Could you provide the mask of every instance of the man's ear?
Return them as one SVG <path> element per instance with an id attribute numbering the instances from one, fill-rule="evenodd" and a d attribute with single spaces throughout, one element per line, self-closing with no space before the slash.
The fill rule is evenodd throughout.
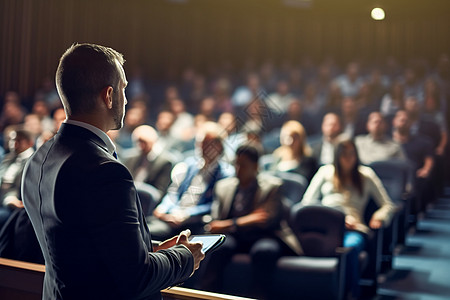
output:
<path id="1" fill-rule="evenodd" d="M 113 97 L 112 98 L 113 92 L 113 87 L 111 86 L 106 86 L 101 92 L 101 96 L 102 100 L 105 104 L 108 109 L 112 109 L 112 105 Z"/>

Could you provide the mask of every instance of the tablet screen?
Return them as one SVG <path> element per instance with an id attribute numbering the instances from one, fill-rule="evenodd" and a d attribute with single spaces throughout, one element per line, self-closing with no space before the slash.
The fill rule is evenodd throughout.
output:
<path id="1" fill-rule="evenodd" d="M 204 254 L 205 253 L 222 240 L 225 237 L 222 235 L 199 235 L 195 236 L 192 236 L 190 239 L 191 242 L 202 242 L 203 244 L 202 250 Z"/>

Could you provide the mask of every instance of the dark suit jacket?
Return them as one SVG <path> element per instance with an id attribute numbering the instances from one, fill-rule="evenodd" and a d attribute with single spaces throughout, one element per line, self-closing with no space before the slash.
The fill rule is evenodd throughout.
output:
<path id="1" fill-rule="evenodd" d="M 148 176 L 142 181 L 155 187 L 164 195 L 166 192 L 170 182 L 170 175 L 173 165 L 171 158 L 163 152 L 157 156 L 154 160 L 148 162 L 146 169 Z M 124 165 L 129 169 L 133 176 L 136 176 L 138 169 L 139 171 L 141 155 L 140 153 L 127 158 L 124 162 Z"/>
<path id="2" fill-rule="evenodd" d="M 185 280 L 193 272 L 193 256 L 185 246 L 178 246 L 152 254 L 150 233 L 143 219 L 141 207 L 131 175 L 127 169 L 107 152 L 105 144 L 97 135 L 81 127 L 68 124 L 63 124 L 56 136 L 42 146 L 29 160 L 24 171 L 22 194 L 25 207 L 30 217 L 44 255 L 46 266 L 43 295 L 43 299 L 161 299 L 160 290 Z"/>
<path id="3" fill-rule="evenodd" d="M 297 239 L 287 224 L 282 218 L 282 197 L 279 190 L 282 183 L 281 179 L 261 173 L 257 177 L 258 188 L 254 199 L 252 199 L 254 209 L 262 208 L 270 212 L 269 221 L 264 226 L 254 225 L 261 229 L 272 230 L 275 235 L 296 253 L 301 254 L 302 250 L 300 245 Z M 236 192 L 239 185 L 239 181 L 237 177 L 230 177 L 218 181 L 214 189 L 214 200 L 211 212 L 212 219 L 221 220 L 227 219 L 232 208 Z"/>

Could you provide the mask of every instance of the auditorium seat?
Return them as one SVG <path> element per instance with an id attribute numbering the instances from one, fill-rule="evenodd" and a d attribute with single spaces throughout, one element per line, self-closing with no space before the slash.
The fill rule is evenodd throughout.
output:
<path id="1" fill-rule="evenodd" d="M 155 209 L 159 202 L 161 198 L 161 192 L 153 186 L 149 184 L 141 182 L 136 182 L 135 184 L 139 197 L 143 211 L 144 215 L 148 216 L 152 215 L 154 209 Z"/>
<path id="2" fill-rule="evenodd" d="M 290 225 L 301 243 L 304 252 L 304 256 L 287 256 L 279 259 L 274 279 L 274 286 L 278 294 L 273 295 L 272 299 L 299 299 L 299 297 L 306 299 L 343 299 L 345 294 L 345 281 L 346 257 L 350 248 L 343 248 L 343 239 L 345 228 L 345 214 L 333 208 L 322 206 L 303 206 L 297 203 L 291 211 Z"/>

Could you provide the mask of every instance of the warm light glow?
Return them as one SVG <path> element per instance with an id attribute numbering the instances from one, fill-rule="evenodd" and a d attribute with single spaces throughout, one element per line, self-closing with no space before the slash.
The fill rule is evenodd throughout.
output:
<path id="1" fill-rule="evenodd" d="M 385 17 L 385 13 L 383 9 L 381 8 L 374 8 L 371 12 L 371 17 L 375 20 L 383 20 Z"/>

